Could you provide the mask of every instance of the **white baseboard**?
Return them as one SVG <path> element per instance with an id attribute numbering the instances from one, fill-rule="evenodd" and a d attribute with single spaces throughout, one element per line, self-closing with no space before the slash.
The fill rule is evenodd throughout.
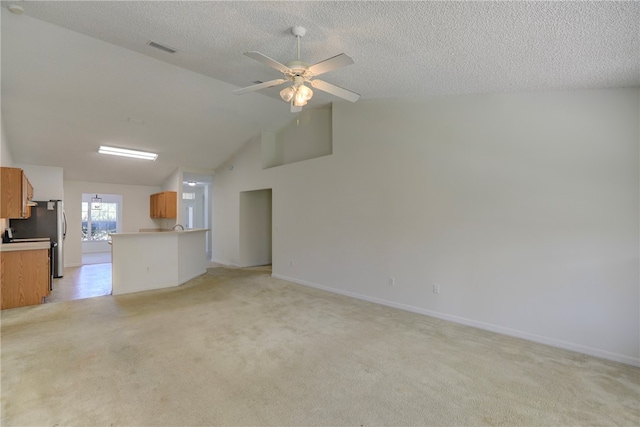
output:
<path id="1" fill-rule="evenodd" d="M 183 284 L 191 280 L 204 274 L 206 274 L 206 267 L 205 270 L 202 272 L 198 272 L 191 274 L 190 275 L 180 279 L 179 280 L 178 286 Z"/>
<path id="2" fill-rule="evenodd" d="M 211 259 L 210 264 L 207 266 L 209 267 L 213 267 L 211 264 L 212 263 L 224 265 L 224 266 L 239 267 L 239 266 L 235 264 L 225 260 L 215 259 Z"/>
<path id="3" fill-rule="evenodd" d="M 383 305 L 440 319 L 497 333 L 568 350 L 634 366 L 640 367 L 640 358 L 636 358 L 578 344 L 552 338 L 537 335 L 496 325 L 434 311 L 396 302 L 351 292 L 316 284 L 311 282 L 273 273 L 273 277 L 302 285 L 311 287 Z"/>

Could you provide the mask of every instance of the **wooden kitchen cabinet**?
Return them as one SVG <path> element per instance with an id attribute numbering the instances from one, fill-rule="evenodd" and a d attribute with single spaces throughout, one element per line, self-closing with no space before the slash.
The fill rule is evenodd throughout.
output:
<path id="1" fill-rule="evenodd" d="M 166 192 L 157 193 L 150 195 L 150 218 L 177 218 L 177 192 L 173 191 L 164 191 Z"/>
<path id="2" fill-rule="evenodd" d="M 49 249 L 34 249 L 32 250 L 4 251 L 0 252 L 0 308 L 5 309 L 39 304 L 43 303 L 43 298 L 50 294 L 50 268 Z"/>
<path id="3" fill-rule="evenodd" d="M 26 185 L 26 190 L 27 200 L 32 201 L 33 197 L 34 190 L 32 185 L 23 171 L 23 176 L 24 180 L 23 181 L 23 185 Z"/>
<path id="4" fill-rule="evenodd" d="M 0 218 L 29 218 L 31 213 L 28 203 L 33 197 L 33 188 L 26 175 L 21 168 L 2 167 L 0 171 Z"/>

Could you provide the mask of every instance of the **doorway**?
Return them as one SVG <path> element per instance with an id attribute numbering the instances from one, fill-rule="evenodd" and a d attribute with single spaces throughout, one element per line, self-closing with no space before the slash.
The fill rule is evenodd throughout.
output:
<path id="1" fill-rule="evenodd" d="M 268 265 L 272 264 L 272 189 L 261 189 L 263 190 L 248 191 L 240 193 L 239 225 L 239 262 L 241 267 L 248 267 Z"/>
<path id="2" fill-rule="evenodd" d="M 75 267 L 66 267 L 64 277 L 54 279 L 53 289 L 50 295 L 44 300 L 49 303 L 96 297 L 112 294 L 112 275 L 110 233 L 121 232 L 122 222 L 122 195 L 110 194 L 82 193 L 81 207 L 81 231 L 82 265 Z"/>
<path id="3" fill-rule="evenodd" d="M 211 226 L 212 222 L 211 207 L 211 189 L 213 176 L 209 175 L 187 172 L 183 172 L 183 179 L 181 208 L 181 218 L 185 229 L 210 229 L 206 233 L 206 254 L 207 260 L 211 260 Z"/>
<path id="4" fill-rule="evenodd" d="M 109 234 L 112 233 L 121 232 L 122 204 L 122 195 L 112 194 L 107 194 L 83 193 L 81 206 L 82 216 L 82 231 L 81 235 L 82 255 L 82 265 L 87 265 L 111 263 L 111 248 L 109 244 L 110 239 Z"/>

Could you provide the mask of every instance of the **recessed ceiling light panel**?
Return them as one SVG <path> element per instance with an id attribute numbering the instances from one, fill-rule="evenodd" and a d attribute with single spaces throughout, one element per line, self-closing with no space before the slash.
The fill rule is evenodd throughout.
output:
<path id="1" fill-rule="evenodd" d="M 154 153 L 139 151 L 106 146 L 100 146 L 98 152 L 101 154 L 105 154 L 114 155 L 154 161 L 158 158 L 158 154 Z"/>

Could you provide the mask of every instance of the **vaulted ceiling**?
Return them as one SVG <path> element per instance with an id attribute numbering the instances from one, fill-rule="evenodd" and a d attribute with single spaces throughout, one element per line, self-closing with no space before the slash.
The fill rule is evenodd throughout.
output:
<path id="1" fill-rule="evenodd" d="M 213 170 L 260 130 L 276 130 L 294 117 L 275 89 L 239 96 L 231 94 L 233 89 L 280 77 L 278 72 L 242 55 L 253 49 L 285 64 L 296 57 L 296 41 L 289 29 L 296 24 L 308 29 L 301 43 L 301 58 L 311 64 L 343 52 L 355 59 L 355 64 L 327 73 L 322 79 L 361 94 L 363 99 L 426 97 L 439 95 L 640 86 L 640 2 L 305 2 L 77 1 L 2 1 L 2 125 L 16 163 L 64 167 L 66 179 L 158 186 L 177 166 L 192 170 Z M 156 163 L 97 155 L 100 144 L 159 152 Z M 340 101 L 318 90 L 306 109 Z M 148 45 L 149 40 L 172 47 L 178 52 L 168 53 Z M 8 5 L 18 5 L 25 10 L 23 15 L 9 13 Z"/>

